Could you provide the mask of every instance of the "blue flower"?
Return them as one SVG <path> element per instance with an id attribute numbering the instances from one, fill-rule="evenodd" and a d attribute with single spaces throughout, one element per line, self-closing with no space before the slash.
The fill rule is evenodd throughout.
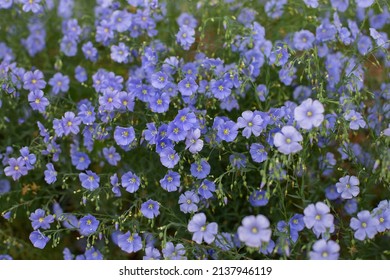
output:
<path id="1" fill-rule="evenodd" d="M 16 159 L 14 158 L 10 158 L 8 162 L 8 165 L 10 166 L 5 167 L 4 172 L 6 176 L 12 176 L 13 180 L 15 181 L 19 179 L 22 176 L 26 175 L 28 172 L 28 170 L 22 157 L 20 157 Z"/>
<path id="2" fill-rule="evenodd" d="M 294 217 L 293 215 L 289 221 L 290 230 L 290 234 L 292 238 L 292 239 L 295 243 L 298 237 L 298 232 L 303 230 L 305 228 L 304 217 L 302 214 L 295 214 Z"/>
<path id="3" fill-rule="evenodd" d="M 180 243 L 175 246 L 172 242 L 167 242 L 162 250 L 163 255 L 165 259 L 172 260 L 185 260 L 188 258 L 185 256 L 186 252 L 184 246 L 181 244 Z"/>
<path id="4" fill-rule="evenodd" d="M 113 166 L 117 166 L 118 162 L 121 160 L 121 156 L 116 151 L 115 147 L 112 146 L 108 148 L 103 148 L 103 154 L 109 164 Z"/>
<path id="5" fill-rule="evenodd" d="M 120 185 L 119 182 L 117 174 L 116 173 L 111 176 L 110 177 L 110 183 L 112 187 L 112 191 L 116 197 L 121 197 Z"/>
<path id="6" fill-rule="evenodd" d="M 252 143 L 250 147 L 250 153 L 253 161 L 259 163 L 263 162 L 268 159 L 267 153 L 265 150 L 264 146 L 258 143 Z"/>
<path id="7" fill-rule="evenodd" d="M 139 189 L 140 185 L 140 178 L 135 174 L 130 171 L 122 175 L 121 179 L 122 187 L 124 187 L 125 188 L 127 192 L 133 193 L 137 191 Z"/>
<path id="8" fill-rule="evenodd" d="M 345 176 L 341 178 L 340 178 L 338 183 L 336 183 L 337 191 L 337 192 L 341 194 L 341 198 L 346 199 L 352 199 L 350 198 L 355 197 L 359 194 L 360 190 L 358 186 L 359 184 L 359 179 L 355 176 Z"/>
<path id="9" fill-rule="evenodd" d="M 83 52 L 86 59 L 88 59 L 93 62 L 96 62 L 98 58 L 98 53 L 97 49 L 93 46 L 92 42 L 88 41 L 87 43 L 83 44 L 82 49 Z"/>
<path id="10" fill-rule="evenodd" d="M 183 109 L 178 111 L 178 113 L 175 118 L 174 121 L 175 124 L 179 127 L 186 131 L 197 128 L 197 124 L 198 122 L 194 113 L 190 111 L 190 108 L 185 108 Z"/>
<path id="11" fill-rule="evenodd" d="M 375 212 L 373 211 L 375 216 L 374 216 L 379 222 L 377 226 L 377 231 L 380 232 L 385 232 L 385 231 L 390 229 L 390 208 L 388 209 L 384 209 Z"/>
<path id="12" fill-rule="evenodd" d="M 324 114 L 323 116 L 324 109 L 323 105 L 317 100 L 313 100 L 310 98 L 301 103 L 301 105 L 297 106 L 294 111 L 294 118 L 297 122 L 300 127 L 304 129 L 309 130 L 314 127 L 319 127 L 322 122 L 324 119 Z"/>
<path id="13" fill-rule="evenodd" d="M 207 159 L 201 159 L 200 162 L 196 163 L 192 163 L 190 169 L 192 177 L 193 176 L 198 179 L 202 179 L 206 178 L 209 173 L 211 168 L 209 163 L 205 160 Z"/>
<path id="14" fill-rule="evenodd" d="M 87 169 L 91 162 L 88 155 L 86 153 L 77 151 L 71 153 L 71 159 L 72 163 L 76 168 L 78 170 L 83 170 Z"/>
<path id="15" fill-rule="evenodd" d="M 88 78 L 87 73 L 85 69 L 86 68 L 80 67 L 82 66 L 77 66 L 75 69 L 75 78 L 81 83 L 86 82 Z"/>
<path id="16" fill-rule="evenodd" d="M 13 260 L 13 258 L 9 255 L 5 254 L 1 254 L 3 255 L 0 255 L 0 260 Z M 12 1 L 11 4 L 12 6 Z"/>
<path id="17" fill-rule="evenodd" d="M 356 200 L 357 199 L 352 198 L 345 201 L 344 210 L 345 210 L 347 214 L 351 215 L 357 212 L 358 208 L 358 204 Z"/>
<path id="18" fill-rule="evenodd" d="M 199 152 L 203 149 L 204 143 L 202 139 L 200 139 L 201 133 L 200 129 L 196 128 L 198 129 L 188 131 L 186 138 L 185 145 L 186 143 L 186 149 L 187 149 L 193 154 L 195 154 Z"/>
<path id="19" fill-rule="evenodd" d="M 372 42 L 370 37 L 365 35 L 360 35 L 362 36 L 359 36 L 357 44 L 357 48 L 360 54 L 363 55 L 367 55 L 373 48 Z"/>
<path id="20" fill-rule="evenodd" d="M 119 32 L 124 32 L 129 30 L 131 26 L 132 22 L 132 15 L 126 11 L 124 10 L 116 10 L 111 14 L 110 21 L 112 24 L 114 29 Z"/>
<path id="21" fill-rule="evenodd" d="M 264 190 L 256 190 L 251 194 L 249 198 L 249 202 L 252 206 L 257 207 L 263 206 L 267 205 L 269 200 L 267 197 L 266 191 Z"/>
<path id="22" fill-rule="evenodd" d="M 374 0 L 355 0 L 356 3 L 359 8 L 367 8 L 371 6 L 374 2 Z"/>
<path id="23" fill-rule="evenodd" d="M 56 73 L 49 81 L 49 85 L 53 86 L 52 87 L 52 92 L 55 94 L 59 94 L 57 93 L 62 92 L 66 93 L 69 89 L 69 81 L 70 81 L 68 76 L 65 76 L 60 73 Z"/>
<path id="24" fill-rule="evenodd" d="M 315 40 L 314 34 L 307 30 L 302 30 L 298 32 L 297 31 L 294 35 L 293 42 L 295 48 L 300 51 L 305 50 L 307 50 L 313 47 L 313 44 Z"/>
<path id="25" fill-rule="evenodd" d="M 131 234 L 130 230 L 124 234 L 122 234 L 118 235 L 118 246 L 124 251 L 128 253 L 131 253 L 136 252 L 142 249 L 142 241 L 140 236 L 136 233 Z"/>
<path id="26" fill-rule="evenodd" d="M 238 235 L 240 241 L 245 243 L 249 247 L 261 248 L 262 243 L 268 243 L 271 239 L 272 230 L 269 228 L 270 224 L 268 218 L 260 214 L 256 216 L 252 215 L 253 216 L 246 216 L 242 221 L 242 226 L 239 227 L 237 231 Z"/>
<path id="27" fill-rule="evenodd" d="M 246 111 L 242 113 L 242 117 L 238 117 L 237 124 L 238 128 L 244 128 L 242 132 L 242 135 L 247 138 L 249 138 L 252 134 L 255 136 L 259 136 L 263 129 L 262 124 L 263 124 L 263 120 L 261 116 L 257 114 L 255 114 L 251 111 Z"/>
<path id="28" fill-rule="evenodd" d="M 330 229 L 333 225 L 334 218 L 332 214 L 329 213 L 331 209 L 327 205 L 322 202 L 318 202 L 315 204 L 311 204 L 307 206 L 304 210 L 304 220 L 305 226 L 309 229 L 313 229 L 313 231 L 317 237 L 321 234 L 326 233 L 326 231 Z"/>
<path id="29" fill-rule="evenodd" d="M 218 131 L 217 133 L 218 137 L 222 140 L 224 140 L 227 142 L 231 142 L 235 140 L 238 134 L 238 127 L 236 123 L 232 121 L 226 121 L 218 127 Z"/>
<path id="30" fill-rule="evenodd" d="M 219 100 L 222 100 L 226 98 L 231 94 L 231 90 L 232 84 L 224 80 L 214 80 L 214 79 L 210 81 L 210 88 L 211 92 L 214 96 L 216 98 Z"/>
<path id="31" fill-rule="evenodd" d="M 23 7 L 22 8 L 24 12 L 28 12 L 30 11 L 34 13 L 37 13 L 41 11 L 42 9 L 42 7 L 39 3 L 42 1 L 40 0 L 22 0 L 20 1 L 23 5 Z"/>
<path id="32" fill-rule="evenodd" d="M 168 81 L 168 75 L 163 72 L 159 71 L 159 72 L 152 74 L 151 78 L 151 82 L 152 86 L 158 89 L 162 89 L 167 85 Z"/>
<path id="33" fill-rule="evenodd" d="M 118 46 L 114 45 L 111 46 L 111 59 L 116 62 L 121 63 L 126 63 L 130 60 L 128 58 L 130 54 L 130 51 L 128 47 L 122 42 L 120 42 Z"/>
<path id="34" fill-rule="evenodd" d="M 46 84 L 45 80 L 44 82 L 44 77 L 43 73 L 39 70 L 35 70 L 34 72 L 30 71 L 26 72 L 23 77 L 24 84 L 23 88 L 27 90 L 33 91 L 38 90 L 45 88 Z"/>
<path id="35" fill-rule="evenodd" d="M 98 175 L 95 173 L 89 170 L 88 170 L 84 173 L 80 173 L 79 176 L 80 182 L 81 180 L 82 187 L 91 191 L 92 191 L 98 188 L 99 186 L 100 179 Z"/>
<path id="36" fill-rule="evenodd" d="M 96 118 L 94 110 L 95 110 L 93 106 L 89 104 L 81 104 L 79 108 L 78 116 L 84 124 L 88 125 L 92 125 L 95 121 Z"/>
<path id="37" fill-rule="evenodd" d="M 198 189 L 198 193 L 202 198 L 207 199 L 212 198 L 213 196 L 213 192 L 215 192 L 215 183 L 206 179 L 200 184 L 200 185 Z"/>
<path id="38" fill-rule="evenodd" d="M 9 181 L 5 179 L 0 179 L 0 197 L 3 193 L 4 194 L 10 191 L 11 187 L 11 185 Z"/>
<path id="39" fill-rule="evenodd" d="M 198 86 L 195 81 L 192 77 L 186 77 L 178 83 L 178 88 L 179 90 L 183 96 L 190 96 L 194 93 L 195 93 L 198 88 Z"/>
<path id="40" fill-rule="evenodd" d="M 176 172 L 169 170 L 167 174 L 164 177 L 164 178 L 159 181 L 162 188 L 168 191 L 169 192 L 177 191 L 177 190 L 180 186 L 180 174 Z"/>
<path id="41" fill-rule="evenodd" d="M 89 215 L 87 215 L 80 219 L 78 225 L 80 234 L 84 236 L 87 236 L 92 234 L 95 233 L 100 223 L 93 215 L 87 214 Z"/>
<path id="42" fill-rule="evenodd" d="M 160 214 L 159 209 L 159 203 L 150 199 L 149 200 L 141 204 L 141 212 L 146 218 L 151 219 L 152 219 L 156 217 Z"/>
<path id="43" fill-rule="evenodd" d="M 116 109 L 119 109 L 122 105 L 120 101 L 118 91 L 112 90 L 104 90 L 103 95 L 99 97 L 99 102 L 100 106 L 99 108 L 100 110 L 104 110 L 110 112 L 111 112 Z"/>
<path id="44" fill-rule="evenodd" d="M 312 248 L 314 250 L 309 253 L 309 255 L 311 260 L 337 260 L 339 256 L 339 252 L 340 248 L 339 244 L 332 240 L 327 241 L 323 239 L 322 239 L 315 242 Z"/>
<path id="45" fill-rule="evenodd" d="M 332 185 L 328 187 L 325 190 L 325 194 L 327 199 L 331 200 L 335 200 L 340 197 L 340 193 L 336 191 L 338 190 L 337 189 L 335 185 Z"/>
<path id="46" fill-rule="evenodd" d="M 304 3 L 309 7 L 313 8 L 317 8 L 318 6 L 318 0 L 304 0 Z"/>
<path id="47" fill-rule="evenodd" d="M 90 247 L 92 248 L 87 249 L 84 254 L 86 260 L 103 260 L 103 256 L 100 251 L 94 248 L 95 247 Z"/>
<path id="48" fill-rule="evenodd" d="M 46 245 L 49 242 L 50 238 L 45 236 L 45 235 L 38 230 L 31 232 L 29 238 L 34 247 L 41 249 L 43 249 Z"/>
<path id="49" fill-rule="evenodd" d="M 162 164 L 163 165 L 168 168 L 172 168 L 178 163 L 180 159 L 178 155 L 174 149 L 170 147 L 166 147 L 168 148 L 164 148 L 160 153 L 160 160 Z"/>
<path id="50" fill-rule="evenodd" d="M 28 96 L 28 100 L 30 103 L 31 108 L 40 112 L 45 112 L 46 108 L 49 104 L 49 102 L 48 100 L 44 95 L 42 90 L 33 90 L 35 91 L 31 91 Z"/>
<path id="51" fill-rule="evenodd" d="M 379 220 L 375 217 L 372 216 L 369 211 L 365 210 L 363 211 L 362 211 L 357 214 L 357 218 L 353 217 L 350 221 L 350 226 L 354 231 L 355 229 L 354 237 L 359 240 L 363 241 L 367 238 L 372 239 L 378 233 L 377 228 L 379 224 Z"/>
<path id="52" fill-rule="evenodd" d="M 196 243 L 201 244 L 203 240 L 208 244 L 211 244 L 215 239 L 215 235 L 216 235 L 218 231 L 218 227 L 217 223 L 213 222 L 208 224 L 206 224 L 206 215 L 203 213 L 199 213 L 194 215 L 188 224 L 188 228 L 187 226 L 188 231 L 193 233 L 192 240 L 194 240 Z"/>
<path id="53" fill-rule="evenodd" d="M 180 195 L 178 203 L 180 204 L 180 210 L 184 213 L 198 212 L 198 208 L 197 204 L 200 201 L 199 196 L 192 191 L 186 191 L 185 193 Z"/>
<path id="54" fill-rule="evenodd" d="M 143 256 L 143 260 L 160 260 L 161 258 L 161 254 L 158 249 L 151 247 L 146 247 L 145 252 L 145 256 Z"/>
<path id="55" fill-rule="evenodd" d="M 149 105 L 150 109 L 152 112 L 161 113 L 168 111 L 170 103 L 170 98 L 168 94 L 164 92 L 160 93 L 156 93 L 156 95 L 149 97 Z"/>
<path id="56" fill-rule="evenodd" d="M 32 224 L 33 229 L 36 230 L 40 228 L 44 229 L 48 229 L 50 228 L 50 224 L 54 222 L 54 217 L 51 215 L 46 216 L 45 211 L 41 209 L 36 209 L 34 213 L 31 213 L 30 217 L 29 218 Z"/>
<path id="57" fill-rule="evenodd" d="M 123 127 L 117 126 L 115 129 L 114 134 L 114 138 L 117 144 L 121 146 L 125 146 L 129 145 L 134 141 L 135 137 L 135 132 L 133 127 Z"/>
<path id="58" fill-rule="evenodd" d="M 33 166 L 36 162 L 36 158 L 35 154 L 29 152 L 29 148 L 27 147 L 22 147 L 24 148 L 20 149 L 20 153 L 22 158 L 23 159 L 28 170 L 30 170 L 34 169 L 34 166 Z"/>
<path id="59" fill-rule="evenodd" d="M 186 13 L 181 13 L 179 17 L 178 17 L 176 21 L 180 27 L 185 25 L 190 27 L 194 29 L 196 28 L 198 23 L 196 19 L 192 14 Z"/>
<path id="60" fill-rule="evenodd" d="M 187 133 L 184 129 L 175 122 L 173 121 L 168 124 L 167 133 L 167 135 L 168 139 L 173 140 L 171 141 L 178 142 L 183 141 L 186 137 Z"/>
<path id="61" fill-rule="evenodd" d="M 1 0 L 0 3 L 0 8 L 4 9 L 8 9 L 12 7 L 13 3 L 13 0 Z M 6 255 L 0 255 L 3 256 L 8 256 Z M 3 259 L 5 259 L 4 257 Z"/>
<path id="62" fill-rule="evenodd" d="M 71 133 L 75 135 L 78 134 L 79 130 L 79 125 L 81 124 L 81 120 L 78 116 L 77 118 L 73 112 L 66 112 L 62 118 L 61 121 L 60 125 L 62 126 L 63 132 L 65 135 L 69 135 Z"/>
<path id="63" fill-rule="evenodd" d="M 176 35 L 176 39 L 178 43 L 182 46 L 184 50 L 189 50 L 191 46 L 195 41 L 194 34 L 195 36 L 195 31 L 194 29 L 187 25 L 182 25 L 184 26 L 181 26 L 179 31 Z"/>
<path id="64" fill-rule="evenodd" d="M 281 132 L 277 132 L 274 137 L 274 145 L 278 148 L 279 152 L 283 153 L 284 154 L 288 154 L 295 153 L 301 150 L 302 150 L 302 146 L 297 142 L 304 140 L 301 134 L 292 126 L 284 126 L 281 130 Z"/>
<path id="65" fill-rule="evenodd" d="M 350 126 L 349 124 L 350 129 L 354 130 L 358 130 L 360 128 L 358 127 L 364 128 L 366 127 L 366 123 L 360 113 L 353 111 L 355 110 L 350 110 L 344 117 L 345 119 L 350 121 Z"/>

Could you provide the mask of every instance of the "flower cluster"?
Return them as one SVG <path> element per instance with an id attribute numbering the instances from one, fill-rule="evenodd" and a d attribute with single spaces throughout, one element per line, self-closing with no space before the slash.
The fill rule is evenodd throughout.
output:
<path id="1" fill-rule="evenodd" d="M 25 245 L 29 239 L 37 255 L 43 257 L 50 242 L 55 249 L 60 248 L 64 259 L 93 260 L 117 258 L 152 259 L 210 259 L 271 258 L 320 259 L 385 258 L 389 248 L 382 245 L 390 235 L 390 192 L 389 119 L 390 79 L 389 41 L 390 11 L 372 0 L 319 1 L 315 0 L 215 1 L 180 2 L 149 0 L 88 0 L 84 1 L 66 0 L 0 0 L 0 37 L 0 209 L 7 232 L 18 232 L 16 236 L 6 236 L 5 249 L 0 248 L 0 259 L 35 257 Z M 11 247 L 19 242 L 26 251 L 18 255 Z M 374 254 L 367 240 L 377 244 Z M 22 20 L 17 23 L 11 19 L 16 13 Z"/>

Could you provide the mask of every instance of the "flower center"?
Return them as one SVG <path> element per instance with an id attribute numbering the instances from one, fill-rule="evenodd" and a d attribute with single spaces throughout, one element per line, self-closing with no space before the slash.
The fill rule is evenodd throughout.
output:
<path id="1" fill-rule="evenodd" d="M 248 126 L 251 127 L 253 126 L 253 123 L 252 122 L 248 122 Z"/>
<path id="2" fill-rule="evenodd" d="M 325 251 L 322 253 L 322 257 L 326 258 L 327 256 L 328 258 L 328 252 Z"/>
<path id="3" fill-rule="evenodd" d="M 308 111 L 307 114 L 308 117 L 310 117 L 314 114 L 310 111 Z"/>
<path id="4" fill-rule="evenodd" d="M 292 140 L 290 139 L 292 138 L 286 138 L 286 140 L 285 140 L 287 144 L 290 144 Z"/>
<path id="5" fill-rule="evenodd" d="M 206 226 L 202 226 L 200 230 L 203 232 L 206 230 Z"/>
<path id="6" fill-rule="evenodd" d="M 88 224 L 86 225 L 91 225 L 92 223 L 92 222 L 89 218 L 86 223 Z"/>
<path id="7" fill-rule="evenodd" d="M 321 219 L 321 217 L 318 213 L 315 217 L 315 218 L 317 221 Z"/>
<path id="8" fill-rule="evenodd" d="M 361 224 L 363 228 L 366 228 L 367 227 L 367 223 L 364 222 Z"/>
<path id="9" fill-rule="evenodd" d="M 38 98 L 36 98 L 35 101 L 36 104 L 39 104 L 40 103 L 40 99 Z"/>
<path id="10" fill-rule="evenodd" d="M 253 227 L 251 230 L 251 232 L 255 234 L 259 232 L 258 231 L 257 227 Z"/>

